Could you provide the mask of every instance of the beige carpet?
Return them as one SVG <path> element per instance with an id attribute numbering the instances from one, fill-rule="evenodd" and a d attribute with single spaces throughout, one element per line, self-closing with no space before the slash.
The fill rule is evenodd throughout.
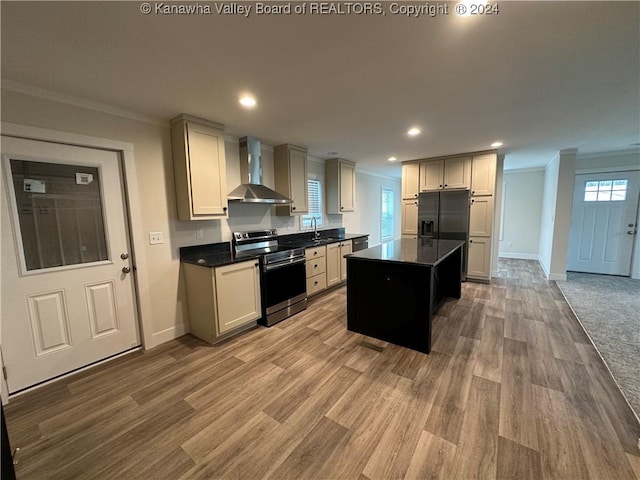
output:
<path id="1" fill-rule="evenodd" d="M 558 285 L 602 356 L 637 416 L 640 416 L 640 280 L 635 280 L 625 277 L 569 272 L 567 281 L 557 281 Z"/>

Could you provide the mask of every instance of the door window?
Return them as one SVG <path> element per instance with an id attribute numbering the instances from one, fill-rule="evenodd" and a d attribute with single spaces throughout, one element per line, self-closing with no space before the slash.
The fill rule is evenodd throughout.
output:
<path id="1" fill-rule="evenodd" d="M 626 200 L 627 184 L 629 180 L 623 179 L 606 179 L 608 180 L 594 181 L 589 181 L 585 182 L 584 195 L 584 201 L 589 202 L 596 201 L 600 202 L 605 201 L 622 201 Z"/>
<path id="2" fill-rule="evenodd" d="M 81 264 L 108 260 L 107 244 L 105 234 L 104 216 L 99 169 L 95 167 L 10 159 L 10 165 L 18 220 L 25 265 L 27 271 Z"/>

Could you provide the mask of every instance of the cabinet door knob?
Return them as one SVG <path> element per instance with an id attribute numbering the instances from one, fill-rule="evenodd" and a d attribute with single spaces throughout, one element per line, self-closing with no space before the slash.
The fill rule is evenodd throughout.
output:
<path id="1" fill-rule="evenodd" d="M 469 243 L 473 243 L 473 239 L 472 241 L 470 238 Z"/>
<path id="2" fill-rule="evenodd" d="M 476 201 L 473 199 L 472 198 L 471 203 L 474 203 Z"/>
<path id="3" fill-rule="evenodd" d="M 225 211 L 226 212 L 228 208 L 229 207 L 223 207 L 223 211 Z"/>
<path id="4" fill-rule="evenodd" d="M 413 196 L 417 198 L 418 196 L 418 194 L 413 194 L 415 195 Z"/>
<path id="5" fill-rule="evenodd" d="M 445 189 L 448 185 L 449 184 L 444 184 Z"/>
<path id="6" fill-rule="evenodd" d="M 345 208 L 341 206 L 340 209 L 343 210 Z"/>
<path id="7" fill-rule="evenodd" d="M 319 253 L 316 251 L 314 251 L 314 255 L 317 255 Z"/>
<path id="8" fill-rule="evenodd" d="M 474 195 L 475 193 L 475 192 L 473 189 L 471 192 L 471 195 Z"/>
<path id="9" fill-rule="evenodd" d="M 418 202 L 414 202 L 415 205 L 418 205 Z"/>
<path id="10" fill-rule="evenodd" d="M 290 207 L 293 209 L 291 210 L 296 210 L 296 207 L 294 206 Z"/>
<path id="11" fill-rule="evenodd" d="M 444 186 L 441 184 L 438 186 L 441 188 Z"/>

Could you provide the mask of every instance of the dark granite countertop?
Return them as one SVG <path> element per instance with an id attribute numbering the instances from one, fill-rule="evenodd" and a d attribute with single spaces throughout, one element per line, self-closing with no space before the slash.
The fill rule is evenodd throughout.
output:
<path id="1" fill-rule="evenodd" d="M 214 268 L 245 261 L 254 260 L 249 258 L 243 257 L 237 258 L 233 253 L 230 241 L 217 243 L 184 247 L 180 247 L 180 261 L 205 267 Z M 318 241 L 313 241 L 313 232 L 302 232 L 294 234 L 284 235 L 279 235 L 278 240 L 281 245 L 303 248 L 308 248 L 325 245 L 336 242 L 369 236 L 366 234 L 345 234 L 343 227 L 335 229 L 323 230 L 318 231 L 321 237 Z"/>
<path id="2" fill-rule="evenodd" d="M 369 237 L 369 234 L 347 234 L 343 233 L 332 236 L 325 236 L 323 232 L 319 232 L 321 236 L 316 240 L 313 239 L 313 234 L 305 232 L 306 235 L 300 238 L 296 238 L 281 240 L 281 245 L 291 245 L 297 247 L 311 248 L 353 239 L 365 237 Z M 294 234 L 290 237 L 296 236 Z"/>
<path id="3" fill-rule="evenodd" d="M 452 253 L 455 249 L 464 244 L 462 240 L 441 240 L 426 238 L 420 238 L 416 239 L 405 239 L 392 241 L 351 254 L 346 255 L 347 259 L 353 259 L 411 264 L 415 264 L 427 266 L 432 266 L 436 265 Z"/>
<path id="4" fill-rule="evenodd" d="M 218 243 L 192 246 L 180 248 L 180 261 L 186 263 L 198 265 L 206 267 L 218 267 L 249 260 L 251 259 L 243 258 L 237 259 L 233 254 L 230 242 Z"/>

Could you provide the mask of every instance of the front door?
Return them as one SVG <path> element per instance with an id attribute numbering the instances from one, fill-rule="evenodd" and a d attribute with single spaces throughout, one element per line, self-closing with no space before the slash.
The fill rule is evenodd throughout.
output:
<path id="1" fill-rule="evenodd" d="M 1 343 L 10 394 L 138 346 L 139 338 L 124 196 L 120 156 L 117 152 L 2 136 L 2 237 L 1 252 L 2 308 Z"/>
<path id="2" fill-rule="evenodd" d="M 638 208 L 640 181 L 640 172 L 635 171 L 575 175 L 575 180 L 573 205 L 567 266 L 568 270 L 574 271 L 628 276 L 630 272 L 632 251 L 637 228 L 636 223 Z"/>

